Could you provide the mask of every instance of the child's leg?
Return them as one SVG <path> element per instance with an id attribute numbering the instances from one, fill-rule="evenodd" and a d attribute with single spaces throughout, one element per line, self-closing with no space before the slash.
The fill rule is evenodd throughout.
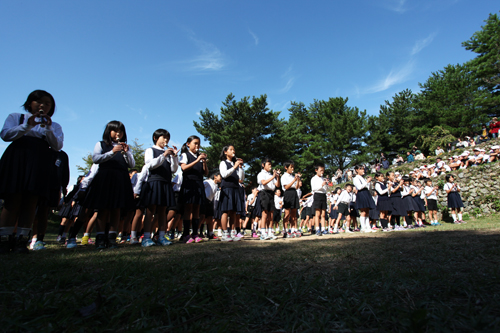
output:
<path id="1" fill-rule="evenodd" d="M 315 227 L 317 231 L 320 231 L 320 225 L 321 213 L 321 209 L 315 209 L 315 213 L 314 220 Z"/>
<path id="2" fill-rule="evenodd" d="M 321 210 L 321 225 L 324 226 L 325 226 L 326 221 L 325 216 L 326 218 L 326 210 Z"/>

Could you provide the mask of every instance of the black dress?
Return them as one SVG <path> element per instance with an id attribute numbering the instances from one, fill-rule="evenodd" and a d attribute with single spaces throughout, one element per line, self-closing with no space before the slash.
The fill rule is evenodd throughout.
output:
<path id="1" fill-rule="evenodd" d="M 176 205 L 174 192 L 172 186 L 171 180 L 172 180 L 171 164 L 166 158 L 162 165 L 154 169 L 149 169 L 149 176 L 147 182 L 145 182 L 141 189 L 141 193 L 139 207 L 146 207 L 153 205 L 171 207 Z M 165 152 L 163 150 L 152 148 L 153 154 L 153 158 L 157 158 Z"/>
<path id="2" fill-rule="evenodd" d="M 134 206 L 133 195 L 133 191 L 128 171 L 128 165 L 125 160 L 124 156 L 120 153 L 116 153 L 110 160 L 99 164 L 99 170 L 93 180 L 88 189 L 87 195 L 82 205 L 84 208 L 99 209 L 130 208 Z M 112 150 L 113 146 L 101 141 L 102 152 L 105 153 Z"/>

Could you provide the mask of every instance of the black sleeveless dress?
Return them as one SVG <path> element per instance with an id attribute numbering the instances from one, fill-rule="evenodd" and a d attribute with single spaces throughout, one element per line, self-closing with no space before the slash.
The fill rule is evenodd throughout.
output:
<path id="1" fill-rule="evenodd" d="M 162 165 L 154 169 L 149 169 L 149 176 L 147 182 L 144 183 L 141 190 L 139 207 L 146 207 L 153 205 L 171 207 L 176 205 L 174 192 L 172 186 L 172 180 L 171 163 L 165 159 Z M 152 148 L 154 158 L 156 158 L 164 153 L 163 150 Z"/>
<path id="2" fill-rule="evenodd" d="M 87 195 L 83 202 L 82 206 L 86 208 L 97 209 L 133 208 L 134 206 L 132 186 L 128 172 L 128 166 L 122 154 L 117 152 L 110 160 L 99 164 L 99 168 L 97 173 L 90 185 L 88 189 Z M 101 146 L 104 153 L 111 151 L 113 146 L 101 141 Z"/>
<path id="3" fill-rule="evenodd" d="M 221 191 L 220 200 L 219 204 L 222 212 L 233 211 L 239 213 L 244 211 L 244 197 L 242 197 L 242 191 L 240 191 L 239 181 L 239 177 L 236 170 L 231 174 L 222 180 L 221 187 Z M 233 168 L 232 164 L 226 160 L 224 162 L 228 169 Z"/>
<path id="4" fill-rule="evenodd" d="M 183 171 L 183 180 L 179 196 L 179 199 L 182 204 L 204 205 L 206 199 L 205 194 L 203 180 L 203 163 L 201 160 L 189 169 Z M 189 151 L 186 154 L 188 160 L 187 164 L 190 164 L 196 161 L 197 157 L 193 156 Z"/>

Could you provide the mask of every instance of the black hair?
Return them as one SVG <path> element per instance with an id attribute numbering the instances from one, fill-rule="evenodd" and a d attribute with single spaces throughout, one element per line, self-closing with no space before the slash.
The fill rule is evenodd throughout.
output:
<path id="1" fill-rule="evenodd" d="M 199 137 L 195 135 L 190 135 L 192 136 L 189 136 L 184 144 L 182 145 L 181 150 L 181 154 L 183 153 L 187 153 L 189 152 L 189 148 L 187 146 L 190 142 L 196 139 L 197 139 L 201 142 L 200 138 Z"/>
<path id="2" fill-rule="evenodd" d="M 127 141 L 127 137 L 125 127 L 123 123 L 119 121 L 115 120 L 111 121 L 107 124 L 102 137 L 103 141 L 107 144 L 110 145 L 112 144 L 110 134 L 111 136 L 111 131 L 121 131 L 123 132 L 123 136 L 120 140 L 120 142 L 122 142 L 126 143 Z"/>
<path id="3" fill-rule="evenodd" d="M 167 130 L 163 129 L 158 129 L 153 133 L 152 137 L 153 143 L 156 144 L 156 143 L 159 138 L 159 137 L 163 136 L 165 139 L 170 140 L 170 134 Z"/>
<path id="4" fill-rule="evenodd" d="M 451 177 L 456 178 L 451 174 L 447 174 L 445 177 L 446 181 L 449 182 Z"/>
<path id="5" fill-rule="evenodd" d="M 353 184 L 348 183 L 346 184 L 345 184 L 344 188 L 351 187 L 353 187 Z"/>
<path id="6" fill-rule="evenodd" d="M 315 162 L 315 170 L 317 170 L 321 167 L 325 168 L 325 164 L 321 162 L 317 162 L 316 164 Z"/>
<path id="7" fill-rule="evenodd" d="M 52 103 L 52 106 L 48 113 L 48 114 L 51 118 L 54 113 L 56 105 L 53 96 L 49 93 L 43 90 L 35 90 L 29 94 L 26 101 L 23 105 L 24 109 L 29 112 L 32 113 L 31 106 L 32 101 L 37 101 L 46 96 L 50 98 Z"/>
<path id="8" fill-rule="evenodd" d="M 293 165 L 293 166 L 295 165 L 294 161 L 290 160 L 288 160 L 284 162 L 284 168 L 286 168 L 286 170 L 289 166 Z"/>
<path id="9" fill-rule="evenodd" d="M 387 174 L 384 176 L 389 177 L 391 173 L 395 173 L 393 171 L 389 171 L 385 173 Z"/>
<path id="10" fill-rule="evenodd" d="M 77 184 L 79 184 L 82 180 L 84 177 L 84 175 L 79 175 L 81 176 L 78 176 L 76 185 Z"/>
<path id="11" fill-rule="evenodd" d="M 336 187 L 334 191 L 334 193 L 335 193 L 339 192 L 337 191 L 342 189 L 340 187 Z"/>
<path id="12" fill-rule="evenodd" d="M 220 175 L 220 171 L 216 170 L 214 171 L 210 174 L 209 178 L 213 180 L 215 177 Z"/>
<path id="13" fill-rule="evenodd" d="M 133 171 L 137 172 L 139 171 L 135 168 L 132 169 L 130 169 L 129 174 L 135 172 Z"/>
<path id="14" fill-rule="evenodd" d="M 380 176 L 384 176 L 383 173 L 379 172 L 376 172 L 374 176 L 375 179 L 379 178 Z"/>
<path id="15" fill-rule="evenodd" d="M 411 177 L 406 176 L 403 176 L 402 179 L 404 182 L 412 180 L 409 178 Z"/>
<path id="16" fill-rule="evenodd" d="M 428 182 L 429 181 L 433 182 L 432 181 L 432 179 L 430 178 L 424 178 L 423 180 L 424 184 Z"/>
<path id="17" fill-rule="evenodd" d="M 275 193 L 277 193 L 277 191 L 280 191 L 280 198 L 283 194 L 283 190 L 282 192 L 280 188 L 276 188 L 274 192 Z"/>
<path id="18" fill-rule="evenodd" d="M 220 161 L 226 161 L 227 159 L 226 153 L 230 146 L 231 147 L 235 148 L 234 147 L 233 145 L 227 145 L 223 147 L 220 157 Z M 236 162 L 236 157 L 234 156 L 233 155 L 232 162 Z"/>
<path id="19" fill-rule="evenodd" d="M 262 160 L 261 165 L 263 169 L 264 167 L 267 162 L 271 163 L 272 166 L 272 162 L 271 158 L 267 157 L 266 157 Z"/>

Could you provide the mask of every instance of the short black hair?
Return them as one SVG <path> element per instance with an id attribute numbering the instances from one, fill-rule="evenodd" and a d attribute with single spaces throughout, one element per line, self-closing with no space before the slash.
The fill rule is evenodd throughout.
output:
<path id="1" fill-rule="evenodd" d="M 263 158 L 261 164 L 263 168 L 267 162 L 268 164 L 268 162 L 271 163 L 272 166 L 272 159 L 268 157 L 264 157 L 266 158 Z"/>
<path id="2" fill-rule="evenodd" d="M 346 184 L 345 184 L 344 188 L 353 187 L 353 184 L 348 183 Z"/>
<path id="3" fill-rule="evenodd" d="M 213 180 L 215 177 L 220 175 L 220 171 L 219 170 L 215 170 L 210 174 L 209 178 Z"/>
<path id="4" fill-rule="evenodd" d="M 102 137 L 103 141 L 107 144 L 110 145 L 112 144 L 110 136 L 112 130 L 113 131 L 117 131 L 119 130 L 123 132 L 123 136 L 120 141 L 126 143 L 127 141 L 127 137 L 125 127 L 123 123 L 119 121 L 115 120 L 112 121 L 111 121 L 107 124 Z"/>
<path id="5" fill-rule="evenodd" d="M 170 134 L 167 130 L 163 129 L 158 129 L 153 133 L 152 137 L 153 143 L 156 144 L 157 140 L 162 136 L 168 140 L 170 140 Z"/>
<path id="6" fill-rule="evenodd" d="M 23 105 L 24 109 L 29 112 L 31 113 L 32 112 L 31 108 L 31 104 L 33 101 L 37 101 L 46 96 L 50 98 L 52 102 L 52 106 L 48 113 L 48 114 L 51 118 L 54 113 L 55 109 L 56 106 L 55 101 L 52 95 L 46 91 L 42 90 L 35 90 L 29 94 L 26 101 Z"/>
<path id="7" fill-rule="evenodd" d="M 451 174 L 447 174 L 445 177 L 446 181 L 449 182 L 451 177 L 456 178 Z"/>
<path id="8" fill-rule="evenodd" d="M 287 168 L 292 165 L 294 166 L 295 165 L 294 161 L 290 160 L 288 160 L 284 162 L 284 167 Z"/>
<path id="9" fill-rule="evenodd" d="M 321 162 L 317 162 L 316 164 L 315 162 L 315 170 L 318 170 L 320 167 L 325 168 L 325 164 Z"/>

